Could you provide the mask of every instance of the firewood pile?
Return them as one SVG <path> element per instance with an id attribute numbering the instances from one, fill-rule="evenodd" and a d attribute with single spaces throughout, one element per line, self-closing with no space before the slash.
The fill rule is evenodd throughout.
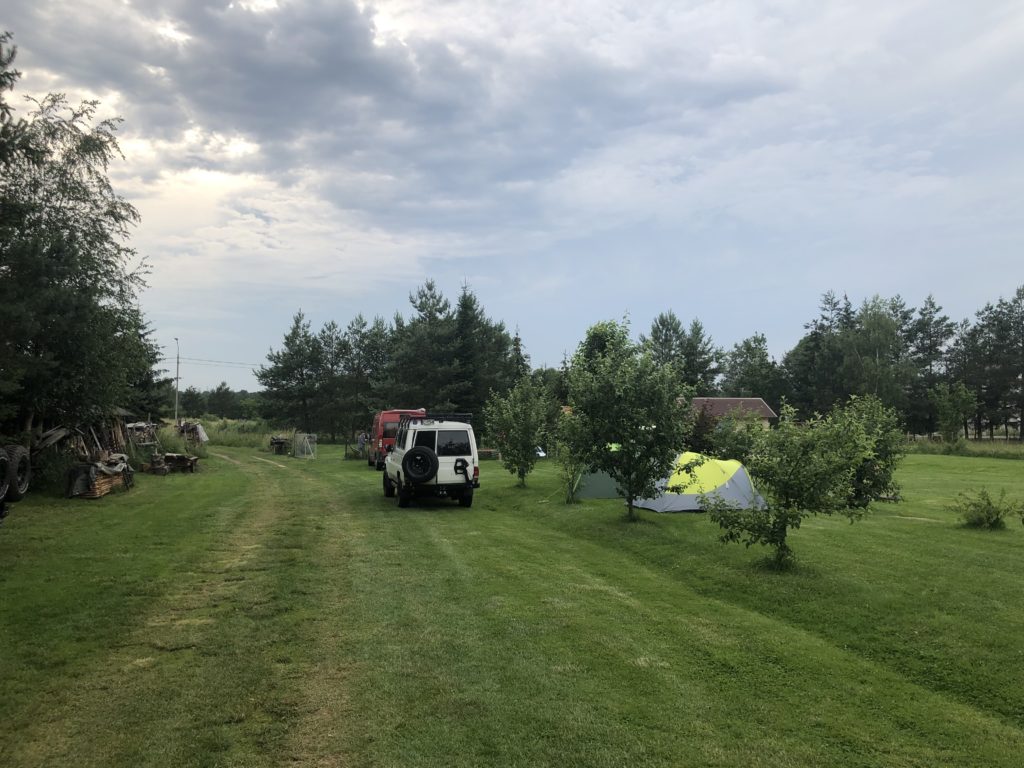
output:
<path id="1" fill-rule="evenodd" d="M 93 499 L 103 497 L 118 488 L 130 489 L 134 483 L 134 472 L 124 454 L 112 454 L 106 459 L 95 462 L 80 462 L 71 467 L 68 471 L 65 493 L 67 498 L 77 497 Z"/>
<path id="2" fill-rule="evenodd" d="M 164 454 L 154 454 L 150 462 L 143 464 L 142 468 L 144 472 L 164 476 L 173 471 L 195 473 L 198 457 L 185 454 L 166 453 Z"/>

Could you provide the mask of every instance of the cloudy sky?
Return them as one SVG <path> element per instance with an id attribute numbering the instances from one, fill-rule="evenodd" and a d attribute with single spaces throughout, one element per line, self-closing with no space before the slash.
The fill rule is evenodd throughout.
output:
<path id="1" fill-rule="evenodd" d="M 54 91 L 101 100 L 104 114 L 121 115 L 124 161 L 111 170 L 118 189 L 143 215 L 131 241 L 153 269 L 142 304 L 167 352 L 206 361 L 262 362 L 301 308 L 314 324 L 409 311 L 408 293 L 431 276 L 452 300 L 467 282 L 491 316 L 520 331 L 534 364 L 557 365 L 593 322 L 627 316 L 638 333 L 662 310 L 701 320 L 720 346 L 763 331 L 777 356 L 793 345 L 829 288 L 855 300 L 899 293 L 914 307 L 930 293 L 958 320 L 1024 282 L 1024 4 L 1017 0 L 734 0 L 618 1 L 308 0 L 7 0 L 0 12 L 0 28 L 13 32 L 23 78 L 13 97 Z M 247 367 L 182 363 L 182 386 L 256 388 Z"/>

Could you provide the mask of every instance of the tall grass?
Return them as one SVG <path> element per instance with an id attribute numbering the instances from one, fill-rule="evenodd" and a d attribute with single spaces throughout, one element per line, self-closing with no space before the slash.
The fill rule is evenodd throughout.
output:
<path id="1" fill-rule="evenodd" d="M 187 443 L 183 436 L 179 434 L 176 428 L 172 426 L 163 426 L 158 431 L 158 438 L 162 453 L 168 453 L 189 454 L 203 458 L 207 457 L 206 445 Z M 147 461 L 149 457 L 144 454 L 140 458 Z"/>
<path id="2" fill-rule="evenodd" d="M 1024 460 L 1024 443 L 1014 440 L 981 440 L 961 440 L 951 443 L 924 441 L 913 442 L 909 444 L 909 452 L 925 455 L 946 455 L 973 456 L 989 458 Z"/>
<path id="3" fill-rule="evenodd" d="M 291 435 L 293 429 L 275 429 L 271 423 L 265 420 L 250 420 L 210 419 L 202 422 L 212 445 L 231 447 L 244 447 L 268 450 L 271 435 Z"/>

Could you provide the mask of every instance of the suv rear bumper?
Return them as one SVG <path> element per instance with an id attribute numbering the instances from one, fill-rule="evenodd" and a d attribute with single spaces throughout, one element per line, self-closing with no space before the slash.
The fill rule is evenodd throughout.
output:
<path id="1" fill-rule="evenodd" d="M 446 496 L 456 498 L 469 491 L 479 488 L 479 481 L 475 480 L 470 483 L 439 484 L 431 483 L 418 484 L 407 483 L 403 484 L 402 491 L 419 496 Z"/>

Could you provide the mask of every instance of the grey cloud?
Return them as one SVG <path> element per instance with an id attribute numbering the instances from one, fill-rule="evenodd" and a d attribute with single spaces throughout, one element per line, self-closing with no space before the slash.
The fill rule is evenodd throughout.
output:
<path id="1" fill-rule="evenodd" d="M 520 185 L 543 182 L 570 166 L 578 155 L 602 146 L 619 133 L 652 125 L 671 131 L 701 130 L 692 113 L 706 113 L 790 87 L 782 80 L 755 70 L 719 77 L 695 63 L 685 72 L 663 67 L 614 65 L 566 40 L 527 54 L 514 54 L 488 43 L 461 41 L 466 55 L 458 57 L 444 41 L 409 37 L 406 44 L 375 45 L 372 18 L 350 2 L 295 2 L 268 13 L 254 14 L 225 2 L 184 2 L 135 5 L 136 13 L 115 9 L 107 19 L 71 10 L 78 7 L 17 4 L 24 24 L 48 31 L 30 36 L 37 61 L 69 79 L 120 90 L 131 111 L 127 132 L 170 139 L 194 121 L 207 130 L 241 135 L 261 145 L 261 155 L 233 161 L 203 153 L 164 158 L 166 166 L 242 169 L 284 177 L 302 168 L 335 171 L 341 180 L 324 188 L 343 207 L 363 207 L 375 200 L 381 207 L 368 213 L 391 225 L 471 227 L 495 220 L 529 220 L 537 215 L 536 202 Z M 360 172 L 385 173 L 397 180 L 378 189 L 354 189 L 343 177 Z M 151 26 L 167 20 L 191 39 L 180 46 L 153 33 Z M 392 134 L 379 129 L 387 123 L 397 128 Z"/>

